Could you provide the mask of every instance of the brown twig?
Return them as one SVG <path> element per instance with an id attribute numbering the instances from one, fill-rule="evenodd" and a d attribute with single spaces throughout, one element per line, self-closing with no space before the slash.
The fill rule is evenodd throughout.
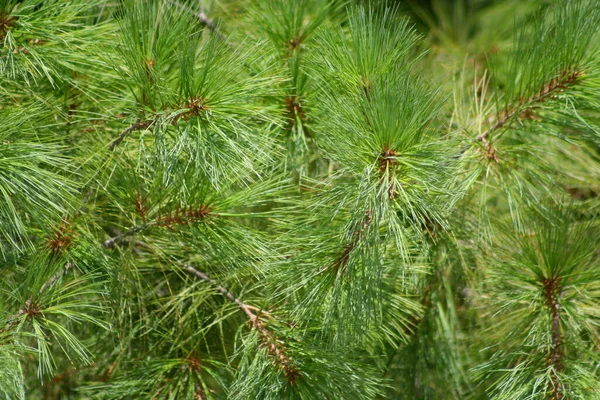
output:
<path id="1" fill-rule="evenodd" d="M 192 266 L 188 264 L 183 264 L 182 268 L 197 277 L 209 283 L 217 289 L 223 296 L 236 305 L 245 313 L 249 320 L 250 326 L 258 332 L 261 337 L 262 344 L 266 349 L 268 354 L 272 356 L 277 367 L 281 371 L 286 375 L 290 384 L 294 384 L 299 379 L 299 372 L 293 365 L 291 358 L 285 353 L 285 349 L 281 343 L 265 325 L 261 317 L 263 311 L 245 303 L 235 296 L 215 280 Z"/>
<path id="2" fill-rule="evenodd" d="M 199 278 L 209 283 L 215 287 L 222 295 L 232 302 L 238 305 L 242 311 L 243 311 L 252 319 L 256 317 L 251 308 L 250 307 L 237 298 L 224 287 L 215 280 L 211 278 L 206 274 L 198 270 L 189 264 L 183 265 L 183 269 L 189 272 Z"/>
<path id="3" fill-rule="evenodd" d="M 209 109 L 210 107 L 206 105 L 206 99 L 199 97 L 193 97 L 183 104 L 179 104 L 177 107 L 186 109 L 187 110 L 176 115 L 171 119 L 171 124 L 175 125 L 180 120 L 187 120 L 192 117 L 199 117 L 201 112 Z M 109 150 L 112 151 L 121 143 L 126 136 L 132 132 L 145 129 L 153 125 L 158 117 L 155 117 L 155 119 L 141 120 L 138 118 L 135 123 L 131 125 L 121 132 L 118 137 L 111 142 L 109 146 Z M 169 110 L 166 106 L 164 110 Z M 175 112 L 175 109 L 171 110 Z"/>

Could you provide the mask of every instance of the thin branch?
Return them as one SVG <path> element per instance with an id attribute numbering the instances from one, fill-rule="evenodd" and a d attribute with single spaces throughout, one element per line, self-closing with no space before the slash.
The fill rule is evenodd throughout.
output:
<path id="1" fill-rule="evenodd" d="M 107 240 L 102 244 L 106 248 L 111 248 L 113 247 L 124 238 L 134 235 L 136 233 L 145 229 L 153 224 L 149 223 L 145 223 L 140 225 L 135 226 L 127 231 L 122 233 Z"/>
<path id="2" fill-rule="evenodd" d="M 344 248 L 342 252 L 331 265 L 327 269 L 331 268 L 337 273 L 341 269 L 345 269 L 350 259 L 350 255 L 354 249 L 358 246 L 364 235 L 364 232 L 372 222 L 372 218 L 371 211 L 367 210 L 365 213 L 365 217 L 361 225 L 360 229 L 352 233 L 352 238 L 348 244 Z"/>
<path id="3" fill-rule="evenodd" d="M 199 278 L 209 283 L 215 287 L 222 295 L 232 302 L 238 305 L 242 311 L 244 311 L 252 321 L 257 318 L 256 314 L 251 310 L 256 308 L 247 305 L 237 298 L 224 287 L 204 273 L 194 268 L 193 266 L 185 264 L 182 268 Z"/>
<path id="4" fill-rule="evenodd" d="M 203 6 L 200 6 L 200 11 L 196 12 L 185 5 L 178 2 L 174 0 L 167 0 L 170 4 L 174 6 L 180 10 L 187 12 L 191 14 L 198 20 L 200 24 L 208 28 L 212 33 L 216 34 L 219 38 L 225 42 L 230 46 L 232 46 L 227 40 L 226 36 L 222 33 L 214 23 L 207 15 Z"/>
<path id="5" fill-rule="evenodd" d="M 546 306 L 548 307 L 552 317 L 551 332 L 551 338 L 552 342 L 550 352 L 548 356 L 548 365 L 552 366 L 553 370 L 551 375 L 552 393 L 553 399 L 560 400 L 564 399 L 562 385 L 559 381 L 557 374 L 562 368 L 562 353 L 560 327 L 560 303 L 558 298 L 559 288 L 559 281 L 558 277 L 545 278 L 542 282 L 543 286 L 543 295 L 546 301 Z"/>
<path id="6" fill-rule="evenodd" d="M 42 294 L 45 290 L 54 285 L 59 278 L 64 275 L 71 269 L 74 267 L 74 264 L 70 261 L 66 263 L 65 267 L 56 272 L 55 274 L 42 285 L 38 294 L 38 296 Z"/>
<path id="7" fill-rule="evenodd" d="M 490 132 L 497 130 L 505 126 L 518 112 L 519 118 L 524 117 L 530 117 L 531 111 L 536 108 L 538 103 L 541 103 L 554 96 L 558 93 L 562 92 L 577 82 L 578 78 L 582 75 L 582 71 L 576 70 L 572 72 L 565 72 L 559 77 L 553 78 L 551 82 L 544 85 L 540 91 L 527 99 L 521 98 L 517 107 L 509 106 L 501 115 L 492 127 L 476 137 L 478 141 L 482 141 L 488 138 Z"/>
<path id="8" fill-rule="evenodd" d="M 251 327 L 257 330 L 261 337 L 262 345 L 267 349 L 267 353 L 274 357 L 277 366 L 287 377 L 290 384 L 294 384 L 299 377 L 299 373 L 293 365 L 291 359 L 286 353 L 281 343 L 265 326 L 261 318 L 263 311 L 245 303 L 235 296 L 215 280 L 211 278 L 205 273 L 200 271 L 188 264 L 183 264 L 182 268 L 197 277 L 212 285 L 227 299 L 238 306 L 248 317 Z"/>
<path id="9" fill-rule="evenodd" d="M 158 219 L 135 226 L 126 231 L 108 239 L 102 244 L 107 248 L 111 248 L 123 239 L 133 235 L 147 228 L 155 226 L 171 229 L 176 225 L 186 225 L 192 222 L 200 222 L 212 216 L 217 215 L 209 205 L 202 204 L 194 208 L 193 206 L 181 207 L 176 208 L 173 212 L 169 211 L 166 215 L 159 214 Z"/>
<path id="10" fill-rule="evenodd" d="M 153 121 L 150 120 L 142 121 L 138 119 L 135 123 L 131 125 L 119 134 L 119 136 L 112 141 L 109 146 L 109 151 L 114 151 L 115 147 L 118 146 L 129 133 L 140 130 L 145 129 L 152 125 Z"/>
<path id="11" fill-rule="evenodd" d="M 540 91 L 526 99 L 521 97 L 516 107 L 509 105 L 500 115 L 494 125 L 476 137 L 477 140 L 483 144 L 489 158 L 498 161 L 495 149 L 490 144 L 489 140 L 490 133 L 509 126 L 516 117 L 516 119 L 533 118 L 533 110 L 538 107 L 538 104 L 544 102 L 569 88 L 571 86 L 577 83 L 582 74 L 580 70 L 576 69 L 572 71 L 564 71 L 559 77 L 555 77 L 548 83 L 544 85 Z"/>

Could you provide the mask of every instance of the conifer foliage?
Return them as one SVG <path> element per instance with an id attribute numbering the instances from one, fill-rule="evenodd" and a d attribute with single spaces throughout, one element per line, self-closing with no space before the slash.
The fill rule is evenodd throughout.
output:
<path id="1" fill-rule="evenodd" d="M 600 101 L 600 8 L 595 0 L 468 1 L 394 2 L 346 0 L 118 0 L 0 0 L 0 399 L 600 399 Z"/>

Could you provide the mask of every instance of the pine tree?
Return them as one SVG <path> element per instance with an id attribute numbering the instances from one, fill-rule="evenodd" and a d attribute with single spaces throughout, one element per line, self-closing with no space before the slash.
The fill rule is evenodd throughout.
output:
<path id="1" fill-rule="evenodd" d="M 600 8 L 595 0 L 521 1 L 466 0 L 394 3 L 375 0 L 223 0 L 219 1 L 149 0 L 0 0 L 0 398 L 10 399 L 600 399 L 600 247 L 598 214 L 600 210 Z"/>

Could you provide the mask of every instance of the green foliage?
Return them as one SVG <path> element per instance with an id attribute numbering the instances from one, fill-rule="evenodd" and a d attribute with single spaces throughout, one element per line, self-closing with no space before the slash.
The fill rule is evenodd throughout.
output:
<path id="1" fill-rule="evenodd" d="M 491 273 L 489 285 L 495 287 L 497 296 L 490 300 L 496 310 L 494 318 L 497 322 L 492 327 L 497 345 L 493 347 L 496 351 L 490 362 L 482 365 L 481 369 L 498 373 L 499 377 L 492 387 L 496 398 L 520 398 L 526 393 L 533 398 L 545 398 L 549 395 L 556 397 L 562 392 L 569 393 L 569 398 L 586 398 L 596 390 L 597 383 L 590 379 L 594 374 L 594 366 L 598 361 L 598 355 L 592 350 L 596 346 L 597 314 L 598 251 L 597 228 L 588 221 L 584 222 L 579 221 L 572 205 L 555 207 L 534 212 L 526 219 L 528 231 L 506 239 L 497 251 L 507 253 L 497 258 L 505 260 Z"/>
<path id="2" fill-rule="evenodd" d="M 599 8 L 593 0 L 412 2 L 301 0 L 224 0 L 20 1 L 0 0 L 0 355 L 0 399 L 96 399 L 589 399 L 599 397 L 600 249 L 598 239 L 600 200 Z"/>

